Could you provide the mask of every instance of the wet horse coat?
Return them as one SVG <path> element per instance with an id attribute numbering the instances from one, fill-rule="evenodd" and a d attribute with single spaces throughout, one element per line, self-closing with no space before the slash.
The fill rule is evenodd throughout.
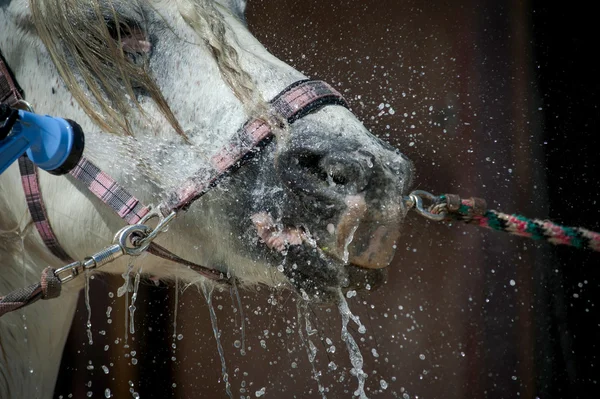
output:
<path id="1" fill-rule="evenodd" d="M 86 155 L 124 185 L 135 188 L 137 196 L 147 203 L 158 202 L 166 189 L 183 181 L 211 158 L 249 117 L 271 118 L 266 101 L 286 86 L 305 77 L 266 52 L 243 25 L 243 2 L 180 1 L 176 2 L 91 2 L 98 7 L 87 8 L 78 2 L 38 1 L 0 1 L 0 47 L 36 111 L 77 120 L 86 132 Z M 344 107 L 329 107 L 306 117 L 291 127 L 282 125 L 275 143 L 179 219 L 159 242 L 180 255 L 239 278 L 245 284 L 291 285 L 327 299 L 327 293 L 342 285 L 359 285 L 389 263 L 403 214 L 402 195 L 410 181 L 410 163 L 399 153 L 371 135 Z M 0 337 L 6 355 L 0 362 L 0 392 L 4 398 L 50 396 L 81 282 L 58 301 L 35 305 L 22 320 L 17 314 L 0 321 Z M 40 184 L 53 228 L 65 251 L 73 258 L 83 258 L 107 243 L 122 223 L 72 180 L 41 174 Z M 32 230 L 20 187 L 18 172 L 14 166 L 0 177 L 0 230 L 0 252 L 10 267 L 0 280 L 0 293 L 29 283 L 45 265 L 59 265 Z M 273 250 L 267 231 L 282 232 L 293 228 L 315 237 L 311 245 L 298 245 L 285 255 Z M 144 272 L 163 278 L 177 277 L 191 283 L 203 280 L 190 270 L 147 257 L 140 264 Z M 106 271 L 121 274 L 127 270 L 126 260 L 109 266 Z M 259 227 L 255 215 L 267 215 Z M 28 336 L 26 344 L 21 338 L 24 330 Z"/>

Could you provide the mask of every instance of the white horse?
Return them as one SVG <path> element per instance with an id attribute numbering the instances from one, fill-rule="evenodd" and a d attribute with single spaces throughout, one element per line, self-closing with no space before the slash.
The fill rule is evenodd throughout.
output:
<path id="1" fill-rule="evenodd" d="M 146 203 L 158 203 L 166 189 L 175 187 L 204 166 L 249 118 L 273 119 L 267 102 L 291 84 L 306 77 L 268 53 L 247 30 L 243 17 L 245 0 L 124 1 L 120 0 L 0 0 L 0 49 L 35 112 L 77 120 L 86 134 L 85 156 Z M 373 281 L 392 258 L 400 223 L 406 211 L 401 198 L 411 180 L 411 163 L 391 147 L 372 136 L 350 112 L 342 106 L 327 106 L 289 125 L 275 126 L 276 139 L 251 161 L 179 216 L 158 242 L 181 257 L 208 266 L 249 285 L 292 286 L 313 300 L 332 301 L 340 287 L 359 286 L 366 280 Z M 83 278 L 64 286 L 61 298 L 38 303 L 0 319 L 0 398 L 50 397 Z M 125 223 L 73 179 L 40 173 L 40 186 L 52 227 L 63 249 L 74 259 L 82 259 L 105 247 Z M 16 164 L 0 176 L 0 294 L 5 294 L 35 281 L 46 266 L 60 267 L 64 264 L 50 253 L 32 226 Z M 190 268 L 147 255 L 134 265 L 153 277 L 197 283 L 204 279 Z M 104 267 L 103 271 L 122 274 L 128 271 L 128 259 L 122 258 Z"/>

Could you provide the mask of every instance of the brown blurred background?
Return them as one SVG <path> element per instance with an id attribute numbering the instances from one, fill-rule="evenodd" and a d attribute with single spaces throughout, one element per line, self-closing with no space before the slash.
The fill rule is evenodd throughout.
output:
<path id="1" fill-rule="evenodd" d="M 474 1 L 250 0 L 248 15 L 249 27 L 271 52 L 311 77 L 326 80 L 342 91 L 359 117 L 375 134 L 390 141 L 414 161 L 417 172 L 415 187 L 437 193 L 450 192 L 487 198 L 492 208 L 599 230 L 597 169 L 598 165 L 598 75 L 592 58 L 596 45 L 592 11 L 541 1 Z M 438 225 L 410 214 L 387 283 L 376 292 L 349 299 L 350 307 L 368 327 L 365 336 L 354 331 L 364 356 L 368 396 L 383 398 L 526 398 L 597 397 L 599 320 L 596 300 L 599 283 L 600 256 L 509 237 L 468 226 Z M 129 398 L 134 390 L 143 398 L 227 398 L 217 349 L 204 296 L 191 288 L 179 296 L 175 311 L 175 287 L 145 283 L 137 296 L 136 333 L 128 337 L 129 348 L 124 347 L 126 311 L 123 298 L 110 297 L 122 283 L 121 278 L 97 277 L 91 287 L 94 343 L 88 346 L 85 328 L 87 313 L 82 301 L 66 349 L 55 397 L 103 397 L 107 387 L 115 398 Z M 296 304 L 293 295 L 262 289 L 258 292 L 241 292 L 247 355 L 240 355 L 241 323 L 237 300 L 227 291 L 216 293 L 213 300 L 234 398 L 253 397 L 264 387 L 266 398 L 319 398 L 318 386 L 296 327 Z M 319 334 L 312 337 L 318 349 L 315 365 L 328 398 L 350 398 L 357 386 L 340 333 L 341 320 L 336 309 L 314 308 L 312 321 Z M 332 360 L 338 369 L 327 369 Z M 325 351 L 333 345 L 336 353 Z"/>

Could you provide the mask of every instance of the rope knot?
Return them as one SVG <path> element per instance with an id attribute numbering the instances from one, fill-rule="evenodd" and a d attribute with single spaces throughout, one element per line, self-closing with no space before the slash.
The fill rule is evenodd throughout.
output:
<path id="1" fill-rule="evenodd" d="M 48 267 L 43 270 L 40 282 L 42 293 L 42 299 L 50 299 L 57 298 L 61 293 L 62 284 L 59 278 L 55 274 L 55 268 Z"/>

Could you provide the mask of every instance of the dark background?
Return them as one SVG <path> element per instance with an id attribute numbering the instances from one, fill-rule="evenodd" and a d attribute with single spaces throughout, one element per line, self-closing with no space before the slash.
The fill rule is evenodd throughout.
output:
<path id="1" fill-rule="evenodd" d="M 373 132 L 399 148 L 413 160 L 417 169 L 416 188 L 484 197 L 493 208 L 600 230 L 598 207 L 598 128 L 597 25 L 593 11 L 573 4 L 532 1 L 324 1 L 263 0 L 249 2 L 249 27 L 271 52 L 310 76 L 331 82 L 344 93 L 356 113 Z M 351 308 L 364 321 L 368 331 L 360 345 L 365 361 L 369 397 L 452 398 L 557 398 L 598 397 L 598 343 L 600 323 L 596 302 L 600 281 L 600 255 L 533 242 L 467 226 L 437 225 L 410 215 L 385 287 L 349 300 Z M 220 363 L 204 297 L 192 288 L 179 295 L 175 330 L 174 286 L 144 284 L 139 294 L 135 335 L 127 337 L 129 348 L 124 348 L 124 300 L 107 295 L 123 283 L 119 277 L 95 278 L 92 287 L 94 345 L 87 345 L 85 307 L 81 303 L 65 353 L 55 396 L 102 397 L 107 387 L 116 398 L 132 397 L 131 388 L 143 398 L 226 398 Z M 234 397 L 250 396 L 264 386 L 267 398 L 318 398 L 317 384 L 297 332 L 295 298 L 289 294 L 264 290 L 242 293 L 248 353 L 243 357 L 233 343 L 241 337 L 238 305 L 227 291 L 215 294 L 214 304 Z M 336 309 L 313 308 L 313 323 L 319 332 L 315 341 L 319 350 L 315 366 L 329 398 L 351 398 L 356 385 L 344 346 L 340 341 L 340 321 Z M 395 112 L 380 113 L 381 104 L 389 104 Z M 335 361 L 339 369 L 328 372 L 328 362 Z M 328 337 L 337 350 L 327 354 Z M 112 306 L 111 325 L 106 318 L 107 306 Z M 388 381 L 384 391 L 378 380 Z M 174 329 L 183 339 L 172 338 Z"/>

